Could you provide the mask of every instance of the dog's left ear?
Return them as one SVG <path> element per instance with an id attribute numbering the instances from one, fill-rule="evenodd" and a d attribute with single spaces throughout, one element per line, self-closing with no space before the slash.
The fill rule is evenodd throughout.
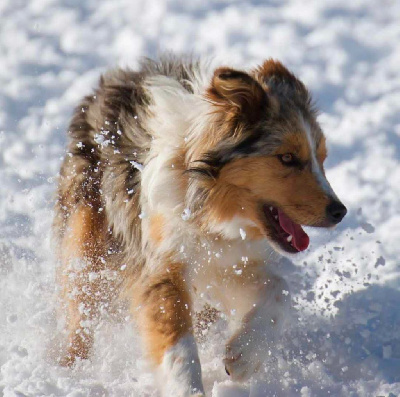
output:
<path id="1" fill-rule="evenodd" d="M 214 73 L 210 87 L 208 91 L 208 97 L 214 102 L 225 107 L 228 112 L 233 112 L 238 116 L 242 117 L 250 121 L 257 121 L 262 111 L 267 106 L 267 94 L 258 82 L 248 74 L 244 72 L 235 70 L 228 68 L 218 68 Z"/>
<path id="2" fill-rule="evenodd" d="M 310 106 L 311 98 L 310 94 L 302 82 L 279 61 L 272 59 L 267 59 L 264 63 L 252 71 L 252 75 L 259 81 L 263 81 L 266 85 L 272 97 L 274 92 L 278 92 L 282 95 L 290 96 L 304 103 L 308 106 Z"/>

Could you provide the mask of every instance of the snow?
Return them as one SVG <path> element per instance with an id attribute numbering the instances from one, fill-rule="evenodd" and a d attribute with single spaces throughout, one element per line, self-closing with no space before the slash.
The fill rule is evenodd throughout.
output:
<path id="1" fill-rule="evenodd" d="M 185 208 L 182 213 L 181 216 L 181 217 L 184 221 L 188 221 L 189 220 L 191 215 L 191 211 L 190 208 Z"/>
<path id="2" fill-rule="evenodd" d="M 200 345 L 205 386 L 209 396 L 217 397 L 314 396 L 395 396 L 400 394 L 400 262 L 400 17 L 400 3 L 394 0 L 318 1 L 289 0 L 285 1 L 150 0 L 85 1 L 55 0 L 1 0 L 0 8 L 0 396 L 155 396 L 154 379 L 141 351 L 141 343 L 128 317 L 104 320 L 99 327 L 92 361 L 80 363 L 73 371 L 58 367 L 55 361 L 60 326 L 55 315 L 55 264 L 50 238 L 55 182 L 61 159 L 64 154 L 65 130 L 73 108 L 81 96 L 88 94 L 102 71 L 114 65 L 136 66 L 140 55 L 154 56 L 166 49 L 215 57 L 228 65 L 251 66 L 269 57 L 279 58 L 304 80 L 313 92 L 321 111 L 320 120 L 328 138 L 327 176 L 338 195 L 348 207 L 349 214 L 335 231 L 307 230 L 311 238 L 310 248 L 290 261 L 285 259 L 277 266 L 290 284 L 293 304 L 290 323 L 276 352 L 266 352 L 267 363 L 259 375 L 245 385 L 232 384 L 222 366 L 223 340 L 227 335 L 224 320 L 217 322 Z"/>
<path id="3" fill-rule="evenodd" d="M 142 172 L 144 167 L 143 166 L 143 165 L 137 162 L 132 160 L 131 162 L 130 160 L 131 165 L 136 169 L 141 172 Z"/>

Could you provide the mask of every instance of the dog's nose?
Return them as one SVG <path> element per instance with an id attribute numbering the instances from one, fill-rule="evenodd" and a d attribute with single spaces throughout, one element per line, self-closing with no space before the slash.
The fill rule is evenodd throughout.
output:
<path id="1" fill-rule="evenodd" d="M 347 211 L 346 207 L 340 202 L 338 201 L 333 201 L 327 206 L 326 211 L 327 217 L 332 223 L 336 224 L 340 222 L 344 217 L 346 215 Z"/>

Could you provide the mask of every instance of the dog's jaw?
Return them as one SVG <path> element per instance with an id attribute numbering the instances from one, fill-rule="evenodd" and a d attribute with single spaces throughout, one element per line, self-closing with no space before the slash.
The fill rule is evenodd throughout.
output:
<path id="1" fill-rule="evenodd" d="M 262 220 L 262 225 L 267 239 L 269 240 L 282 251 L 293 254 L 306 250 L 309 244 L 309 238 L 302 228 L 301 225 L 296 223 L 287 216 L 281 209 L 269 204 L 262 204 L 260 207 L 260 217 Z"/>

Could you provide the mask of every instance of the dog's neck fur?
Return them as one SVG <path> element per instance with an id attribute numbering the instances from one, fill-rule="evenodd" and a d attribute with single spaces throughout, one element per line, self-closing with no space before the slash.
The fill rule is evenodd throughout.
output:
<path id="1" fill-rule="evenodd" d="M 203 95 L 207 87 L 204 83 L 209 80 L 199 73 L 192 85 L 196 87 L 195 93 L 190 93 L 176 80 L 162 76 L 152 77 L 146 81 L 146 88 L 152 99 L 148 111 L 152 114 L 147 119 L 145 127 L 152 135 L 152 144 L 141 176 L 142 186 L 141 206 L 143 213 L 143 244 L 147 244 L 151 239 L 151 217 L 157 214 L 162 216 L 166 221 L 162 223 L 163 233 L 169 238 L 161 240 L 157 247 L 152 247 L 156 255 L 164 255 L 175 251 L 179 259 L 187 263 L 198 264 L 216 262 L 223 266 L 238 262 L 244 258 L 252 260 L 270 257 L 274 251 L 265 240 L 252 242 L 241 233 L 241 229 L 250 224 L 246 218 L 235 217 L 224 224 L 207 225 L 208 229 L 205 234 L 201 227 L 201 204 L 194 200 L 199 197 L 199 185 L 186 173 L 188 164 L 200 154 L 198 147 L 205 136 L 209 136 L 209 130 L 215 123 L 216 116 L 210 104 Z M 230 246 L 232 239 L 236 242 Z"/>

